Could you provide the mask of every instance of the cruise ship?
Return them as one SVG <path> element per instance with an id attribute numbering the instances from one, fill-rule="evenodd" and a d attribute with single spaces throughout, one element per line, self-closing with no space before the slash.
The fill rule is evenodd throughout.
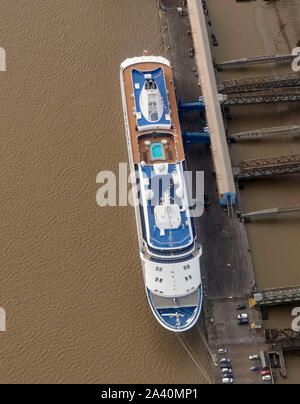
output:
<path id="1" fill-rule="evenodd" d="M 123 108 L 129 159 L 133 184 L 136 184 L 135 201 L 135 210 L 140 253 L 146 293 L 152 312 L 160 324 L 167 329 L 174 332 L 182 332 L 192 328 L 198 320 L 202 305 L 202 288 L 200 268 L 200 257 L 203 249 L 196 239 L 194 219 L 191 214 L 191 208 L 189 185 L 185 175 L 186 165 L 170 61 L 162 57 L 145 55 L 127 59 L 121 64 L 120 75 Z"/>

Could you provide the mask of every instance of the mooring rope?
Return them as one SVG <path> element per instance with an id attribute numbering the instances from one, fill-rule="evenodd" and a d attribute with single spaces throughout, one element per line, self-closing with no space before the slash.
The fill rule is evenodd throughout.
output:
<path id="1" fill-rule="evenodd" d="M 207 380 L 208 384 L 212 384 L 212 380 L 209 377 L 207 373 L 204 369 L 199 363 L 193 350 L 190 345 L 186 340 L 184 343 L 184 339 L 183 335 L 179 334 L 177 334 L 180 341 L 183 346 L 192 360 L 196 366 L 198 368 L 205 378 Z"/>

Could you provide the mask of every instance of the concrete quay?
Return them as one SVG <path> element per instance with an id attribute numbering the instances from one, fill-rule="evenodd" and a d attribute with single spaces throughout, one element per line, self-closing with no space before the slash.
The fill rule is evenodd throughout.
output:
<path id="1" fill-rule="evenodd" d="M 217 357 L 218 348 L 225 348 L 229 350 L 227 356 L 231 357 L 235 384 L 258 384 L 263 383 L 261 378 L 257 372 L 251 372 L 249 368 L 254 364 L 248 360 L 248 356 L 259 352 L 263 347 L 264 339 L 263 334 L 251 329 L 249 325 L 243 326 L 238 325 L 236 317 L 240 313 L 235 309 L 239 305 L 245 305 L 251 322 L 259 319 L 256 311 L 249 308 L 248 297 L 255 287 L 255 282 L 250 250 L 245 226 L 235 217 L 230 218 L 226 209 L 221 207 L 220 203 L 211 150 L 207 145 L 187 146 L 185 150 L 188 170 L 205 172 L 205 191 L 208 195 L 210 203 L 209 211 L 205 211 L 204 215 L 196 220 L 198 240 L 203 245 L 203 255 L 201 259 L 201 267 L 205 297 L 201 325 L 205 325 L 205 331 L 210 349 Z M 183 8 L 182 16 L 176 8 L 182 6 L 182 1 L 164 0 L 159 2 L 164 46 L 166 55 L 171 61 L 173 72 L 177 99 L 181 98 L 186 102 L 197 99 L 202 94 L 195 59 L 191 50 L 193 46 L 193 40 L 190 34 L 190 22 L 187 8 Z M 181 124 L 182 128 L 192 132 L 202 130 L 206 123 L 200 113 L 192 113 L 183 116 Z M 212 366 L 215 384 L 221 382 L 221 373 L 219 367 Z"/>

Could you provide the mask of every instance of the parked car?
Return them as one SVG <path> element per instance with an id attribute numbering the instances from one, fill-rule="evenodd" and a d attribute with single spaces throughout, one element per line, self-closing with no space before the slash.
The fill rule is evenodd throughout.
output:
<path id="1" fill-rule="evenodd" d="M 271 380 L 271 376 L 269 375 L 265 375 L 267 376 L 263 376 L 262 379 L 264 381 L 270 381 Z"/>
<path id="2" fill-rule="evenodd" d="M 226 354 L 228 352 L 227 349 L 223 348 L 220 348 L 218 351 L 219 354 Z"/>
<path id="3" fill-rule="evenodd" d="M 233 378 L 233 374 L 231 373 L 224 373 L 223 375 L 222 373 L 222 378 Z"/>
<path id="4" fill-rule="evenodd" d="M 239 320 L 244 319 L 248 319 L 248 314 L 246 313 L 244 313 L 237 316 L 237 317 Z"/>
<path id="5" fill-rule="evenodd" d="M 260 369 L 260 367 L 258 366 L 254 366 L 250 367 L 250 370 L 253 371 L 259 371 Z"/>
<path id="6" fill-rule="evenodd" d="M 259 355 L 251 355 L 250 357 L 249 355 L 249 360 L 252 360 L 250 361 L 255 360 L 259 360 Z"/>
<path id="7" fill-rule="evenodd" d="M 238 321 L 239 326 L 240 325 L 249 324 L 249 320 L 247 319 L 241 319 L 239 320 Z"/>
<path id="8" fill-rule="evenodd" d="M 245 310 L 247 307 L 244 305 L 241 305 L 237 306 L 236 310 Z"/>
<path id="9" fill-rule="evenodd" d="M 260 372 L 261 376 L 270 376 L 270 370 L 263 370 L 265 371 L 261 371 L 261 374 Z"/>
<path id="10" fill-rule="evenodd" d="M 233 378 L 223 378 L 222 380 L 223 384 L 233 384 L 234 382 Z"/>
<path id="11" fill-rule="evenodd" d="M 220 363 L 223 364 L 227 364 L 231 363 L 231 360 L 228 358 L 222 358 L 221 360 L 220 358 Z"/>
<path id="12" fill-rule="evenodd" d="M 220 369 L 231 369 L 232 367 L 232 365 L 230 364 L 221 364 L 220 367 Z"/>
<path id="13" fill-rule="evenodd" d="M 225 374 L 229 374 L 232 375 L 232 369 L 230 368 L 224 368 L 222 369 L 221 370 L 221 371 L 224 376 L 225 377 L 226 377 Z"/>

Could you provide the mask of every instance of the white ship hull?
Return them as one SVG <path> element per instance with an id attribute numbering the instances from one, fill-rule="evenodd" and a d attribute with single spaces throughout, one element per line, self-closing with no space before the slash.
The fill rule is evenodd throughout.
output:
<path id="1" fill-rule="evenodd" d="M 135 111 L 130 110 L 129 91 L 131 99 L 134 90 L 139 90 L 137 83 L 131 83 L 130 91 L 128 81 L 124 82 L 124 71 L 128 68 L 132 72 L 144 73 L 146 67 L 156 68 L 155 73 L 160 68 L 169 66 L 167 61 L 163 58 L 157 57 L 142 57 L 127 60 L 121 66 L 120 78 L 125 128 L 132 183 L 140 186 L 140 195 L 134 195 L 136 221 L 140 254 L 147 298 L 151 309 L 158 322 L 166 329 L 176 332 L 183 332 L 193 327 L 197 321 L 201 312 L 202 304 L 202 288 L 199 259 L 202 251 L 195 239 L 193 220 L 189 215 L 188 206 L 179 208 L 174 202 L 161 202 L 153 207 L 147 206 L 150 187 L 148 183 L 157 177 L 162 178 L 158 170 L 165 169 L 172 178 L 170 189 L 174 190 L 173 179 L 177 179 L 178 173 L 180 182 L 184 161 L 184 154 L 177 144 L 181 138 L 176 138 L 177 134 L 166 127 L 170 118 L 169 114 L 165 113 L 161 127 L 156 123 L 149 122 L 149 128 L 143 116 L 137 109 L 137 95 L 135 95 Z M 146 149 L 148 163 L 139 158 L 142 148 Z M 165 223 L 164 209 L 171 213 L 170 222 Z M 170 245 L 166 244 L 166 233 L 172 238 Z M 181 194 L 186 193 L 185 184 L 181 184 Z M 131 114 L 135 115 L 137 124 L 134 125 Z M 157 157 L 157 148 L 162 155 Z M 188 241 L 185 245 L 180 237 Z M 159 279 L 157 275 L 158 271 L 162 274 Z M 187 201 L 187 195 L 181 199 Z M 145 199 L 142 208 L 141 199 Z M 178 227 L 179 217 L 182 222 Z M 146 79 L 150 74 L 145 72 Z M 152 153 L 151 146 L 156 148 Z M 165 151 L 170 152 L 167 158 Z M 136 141 L 140 142 L 137 148 Z M 153 160 L 158 159 L 162 159 L 157 162 Z M 181 154 L 182 158 L 176 159 Z M 159 243 L 164 247 L 160 248 Z"/>

